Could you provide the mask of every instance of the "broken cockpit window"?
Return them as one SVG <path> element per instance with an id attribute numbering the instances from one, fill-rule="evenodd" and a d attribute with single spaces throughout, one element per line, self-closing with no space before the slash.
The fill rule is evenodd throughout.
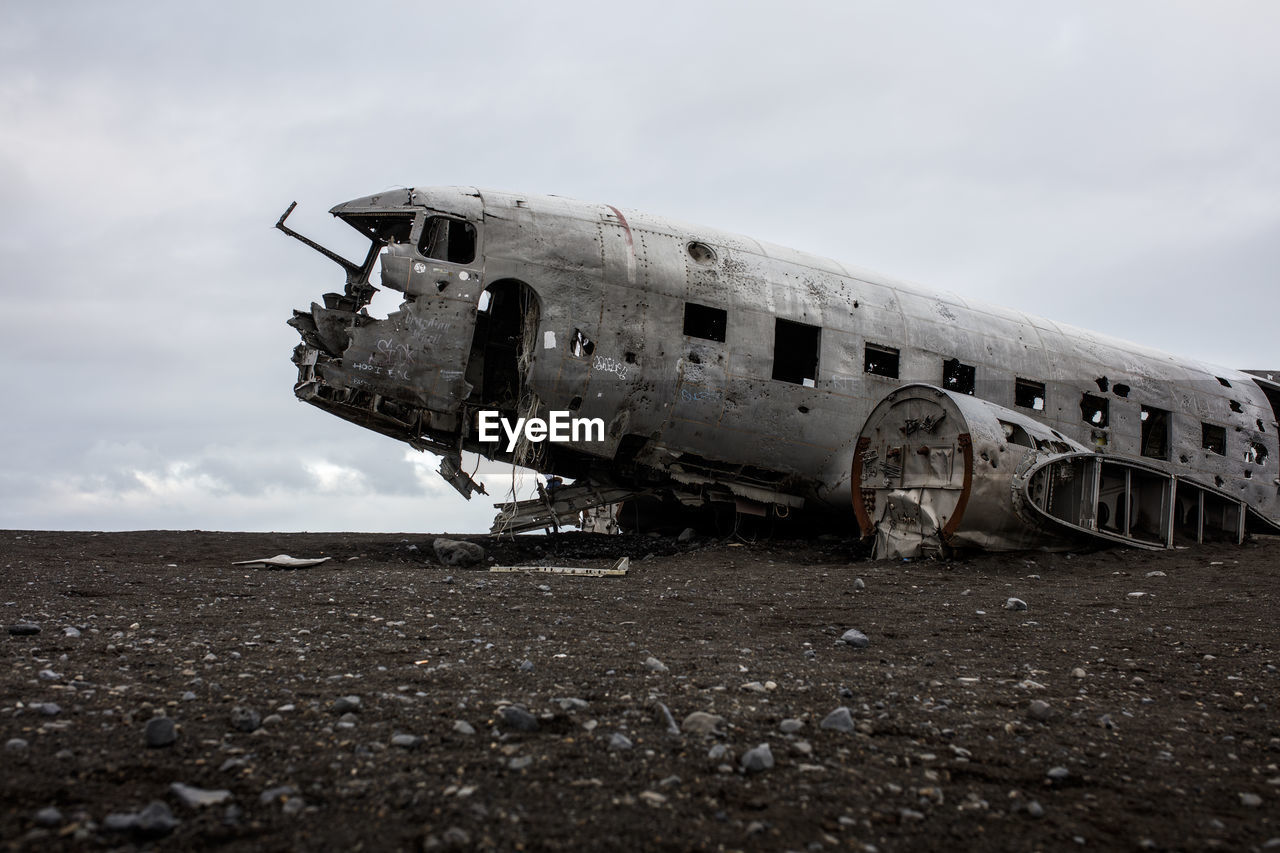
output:
<path id="1" fill-rule="evenodd" d="M 864 354 L 864 373 L 894 378 L 899 378 L 899 350 L 895 348 L 866 343 Z"/>
<path id="2" fill-rule="evenodd" d="M 476 229 L 471 223 L 463 220 L 438 215 L 428 217 L 424 225 L 419 242 L 419 251 L 424 257 L 456 264 L 469 264 L 474 261 L 476 254 Z"/>
<path id="3" fill-rule="evenodd" d="M 1080 408 L 1083 420 L 1097 427 L 1103 428 L 1107 426 L 1109 421 L 1109 400 L 1085 392 L 1081 398 Z"/>
<path id="4" fill-rule="evenodd" d="M 820 345 L 820 327 L 776 318 L 775 325 L 775 337 L 774 360 L 772 377 L 777 380 L 816 387 Z"/>
<path id="5" fill-rule="evenodd" d="M 375 242 L 384 243 L 409 243 L 414 219 L 413 213 L 374 213 L 372 214 L 347 214 L 342 217 L 345 221 Z"/>
<path id="6" fill-rule="evenodd" d="M 706 306 L 690 302 L 685 302 L 683 335 L 719 342 L 726 342 L 727 318 L 727 312 L 723 309 Z"/>
<path id="7" fill-rule="evenodd" d="M 948 390 L 969 395 L 975 395 L 976 379 L 976 370 L 974 366 L 961 363 L 957 358 L 943 361 L 943 387 Z"/>
<path id="8" fill-rule="evenodd" d="M 1015 405 L 1042 412 L 1045 408 L 1045 387 L 1044 383 L 1026 379 L 1019 378 L 1015 379 Z"/>

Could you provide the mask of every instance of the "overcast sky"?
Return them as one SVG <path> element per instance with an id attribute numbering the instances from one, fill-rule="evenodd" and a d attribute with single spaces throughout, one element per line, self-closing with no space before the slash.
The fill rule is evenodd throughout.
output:
<path id="1" fill-rule="evenodd" d="M 0 528 L 485 531 L 493 514 L 488 499 L 465 501 L 434 475 L 437 461 L 294 400 L 290 313 L 342 284 L 337 267 L 271 228 L 295 198 L 294 227 L 339 247 L 357 246 L 356 234 L 324 212 L 335 203 L 395 186 L 467 185 L 577 197 L 724 228 L 1228 367 L 1280 369 L 1280 3 L 1159 2 L 535 3 L 94 3 L 0 5 L 0 352 L 5 368 Z M 501 493 L 510 469 L 484 467 L 491 492 Z"/>

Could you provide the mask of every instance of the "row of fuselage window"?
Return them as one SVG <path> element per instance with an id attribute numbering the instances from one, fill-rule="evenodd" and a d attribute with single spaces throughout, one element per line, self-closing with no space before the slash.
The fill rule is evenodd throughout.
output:
<path id="1" fill-rule="evenodd" d="M 773 379 L 812 387 L 816 386 L 820 341 L 820 326 L 775 318 Z M 1169 460 L 1171 415 L 1169 411 L 1144 405 L 1141 409 L 1141 455 L 1154 459 Z M 686 301 L 683 333 L 687 336 L 724 343 L 727 331 L 727 311 Z M 899 378 L 900 352 L 897 348 L 866 342 L 864 346 L 864 373 L 895 379 Z M 974 396 L 976 388 L 976 368 L 953 358 L 944 360 L 942 366 L 942 388 Z M 1046 387 L 1044 383 L 1019 377 L 1015 379 L 1014 405 L 1036 411 L 1045 411 Z M 1080 405 L 1082 421 L 1100 430 L 1109 426 L 1109 399 L 1084 391 Z M 1225 457 L 1227 431 L 1223 426 L 1202 422 L 1201 447 L 1210 452 Z M 1245 461 L 1258 462 L 1259 452 L 1265 457 L 1265 449 L 1251 441 Z M 1113 389 L 1121 396 L 1127 396 L 1129 387 L 1117 383 Z M 1101 377 L 1097 382 L 1101 391 L 1108 390 L 1107 380 Z M 1219 382 L 1229 388 L 1229 381 L 1220 378 Z"/>

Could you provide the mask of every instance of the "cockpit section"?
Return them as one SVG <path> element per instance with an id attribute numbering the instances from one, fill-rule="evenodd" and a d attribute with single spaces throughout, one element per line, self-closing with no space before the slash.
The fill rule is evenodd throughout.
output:
<path id="1" fill-rule="evenodd" d="M 307 310 L 296 310 L 289 323 L 303 337 L 292 358 L 299 371 L 294 393 L 302 400 L 358 424 L 444 456 L 441 473 L 467 497 L 477 486 L 458 470 L 464 421 L 462 406 L 473 390 L 465 374 L 475 331 L 477 307 L 483 288 L 483 258 L 478 200 L 459 193 L 459 210 L 440 209 L 415 191 L 363 198 L 337 206 L 330 212 L 369 239 L 370 246 L 362 262 L 352 261 L 287 227 L 294 204 L 281 216 L 276 227 L 339 264 L 347 275 L 343 291 L 326 293 Z M 370 309 L 374 296 L 384 289 L 403 295 L 398 306 L 381 317 Z M 375 266 L 379 271 L 377 287 L 372 283 Z"/>

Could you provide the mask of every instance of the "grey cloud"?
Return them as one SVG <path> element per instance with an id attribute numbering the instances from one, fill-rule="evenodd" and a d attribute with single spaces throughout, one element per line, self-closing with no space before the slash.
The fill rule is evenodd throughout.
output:
<path id="1" fill-rule="evenodd" d="M 7 307 L 0 319 L 0 349 L 7 371 L 0 526 L 441 529 L 486 529 L 491 511 L 483 497 L 468 503 L 403 459 L 405 448 L 293 401 L 289 313 L 342 283 L 336 267 L 270 229 L 291 199 L 298 228 L 357 254 L 358 236 L 323 212 L 336 202 L 399 185 L 467 184 L 589 198 L 731 230 L 1209 361 L 1244 367 L 1279 367 L 1273 342 L 1278 252 L 1280 56 L 1271 43 L 1280 12 L 1273 4 L 1079 3 L 1058 11 L 1019 2 L 890 4 L 651 3 L 642 14 L 592 3 L 424 6 L 410 2 L 189 6 L 87 2 L 7 6 L 0 14 L 0 251 Z M 344 504 L 318 489 L 315 464 L 347 465 L 360 472 L 358 497 Z"/>

